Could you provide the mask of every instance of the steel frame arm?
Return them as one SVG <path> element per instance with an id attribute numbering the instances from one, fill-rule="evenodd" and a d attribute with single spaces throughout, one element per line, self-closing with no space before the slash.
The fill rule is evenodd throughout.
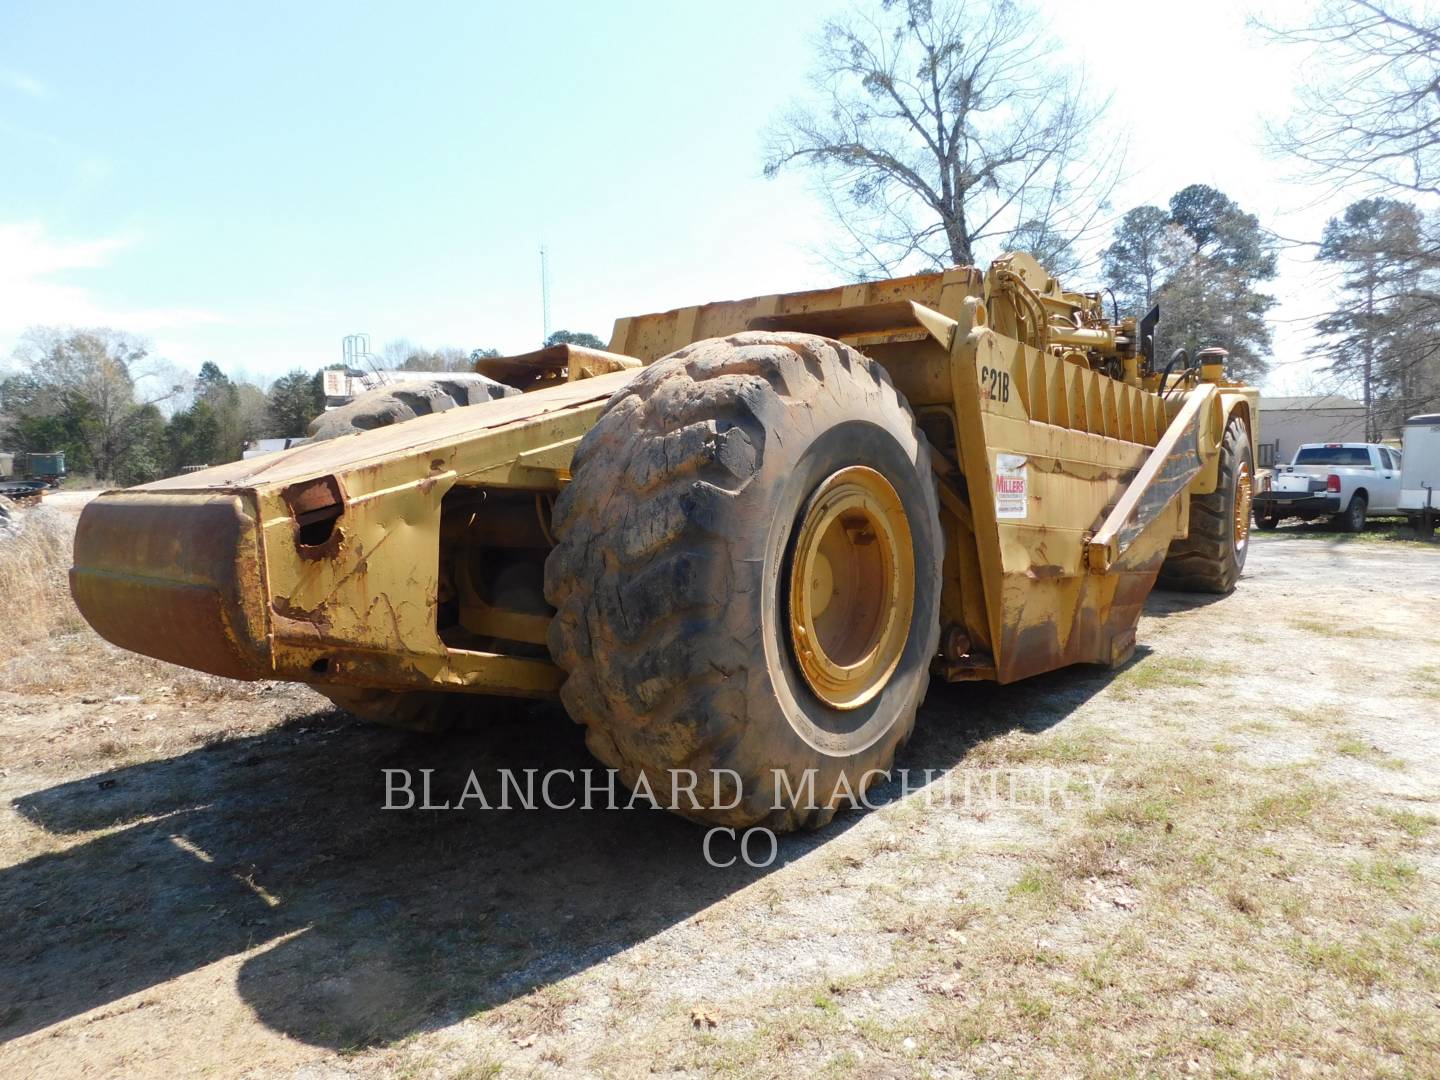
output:
<path id="1" fill-rule="evenodd" d="M 1216 400 L 1216 386 L 1203 382 L 1191 392 L 1137 474 L 1086 544 L 1086 564 L 1091 573 L 1105 573 L 1122 558 L 1135 539 L 1188 487 L 1204 466 L 1200 442 L 1200 420 L 1204 410 Z"/>

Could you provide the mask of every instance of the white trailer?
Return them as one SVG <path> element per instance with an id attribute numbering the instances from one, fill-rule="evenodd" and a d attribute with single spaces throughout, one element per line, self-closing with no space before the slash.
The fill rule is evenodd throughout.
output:
<path id="1" fill-rule="evenodd" d="M 1440 517 L 1440 495 L 1434 490 L 1440 487 L 1440 412 L 1408 418 L 1403 433 L 1403 453 L 1401 487 L 1399 507 L 1412 524 L 1426 534 L 1431 533 Z"/>

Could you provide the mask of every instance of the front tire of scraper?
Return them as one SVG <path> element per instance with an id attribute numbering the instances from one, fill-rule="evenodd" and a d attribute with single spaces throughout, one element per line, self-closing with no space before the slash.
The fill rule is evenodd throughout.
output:
<path id="1" fill-rule="evenodd" d="M 1216 489 L 1212 493 L 1191 497 L 1188 537 L 1172 542 L 1159 574 L 1158 587 L 1169 590 L 1227 595 L 1233 591 L 1243 571 L 1249 544 L 1250 509 L 1244 505 L 1249 496 L 1243 485 L 1253 483 L 1254 469 L 1249 430 L 1243 418 L 1235 416 L 1228 423 L 1222 441 Z"/>
<path id="2" fill-rule="evenodd" d="M 938 643 L 942 540 L 928 446 L 884 370 L 844 344 L 810 335 L 751 332 L 695 343 L 648 367 L 617 394 L 580 444 L 553 519 L 558 541 L 546 564 L 546 598 L 558 610 L 548 634 L 552 658 L 567 674 L 560 696 L 573 719 L 585 726 L 589 750 L 634 790 L 642 780 L 658 802 L 695 820 L 734 827 L 764 825 L 777 831 L 822 826 L 885 771 L 912 729 Z M 907 621 L 894 603 L 895 665 L 867 701 L 836 708 L 813 693 L 796 655 L 789 583 L 798 535 L 837 474 L 857 466 L 880 473 L 898 498 L 911 539 L 893 550 L 913 553 L 913 604 Z M 699 778 L 692 797 L 683 791 L 691 771 Z"/>

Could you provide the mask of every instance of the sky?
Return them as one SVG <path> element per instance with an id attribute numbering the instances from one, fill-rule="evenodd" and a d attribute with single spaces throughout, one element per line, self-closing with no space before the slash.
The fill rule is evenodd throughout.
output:
<path id="1" fill-rule="evenodd" d="M 258 381 L 340 360 L 343 336 L 368 332 L 376 350 L 389 339 L 517 352 L 537 347 L 542 336 L 540 245 L 548 251 L 551 326 L 608 335 L 615 317 L 701 302 L 829 285 L 842 279 L 824 255 L 837 233 L 803 175 L 761 176 L 763 130 L 790 101 L 805 97 L 813 41 L 824 18 L 845 11 L 844 0 L 533 2 L 284 3 L 71 3 L 66 0 L 0 0 L 0 363 L 28 325 L 106 325 L 148 337 L 154 352 L 191 371 L 206 359 Z M 1037 5 L 1097 97 L 1111 97 L 1100 141 L 1125 147 L 1112 217 L 1198 182 L 1215 185 L 1284 236 L 1316 240 L 1326 219 L 1355 195 L 1296 182 L 1294 164 L 1263 153 L 1264 120 L 1285 117 L 1300 57 L 1265 45 L 1246 25 L 1247 2 L 1220 0 L 1201 6 L 1126 0 Z M 1301 247 L 1281 256 L 1271 392 L 1303 392 L 1316 382 L 1303 350 L 1327 282 Z M 1303 0 L 1265 3 L 1272 20 L 1306 9 Z"/>

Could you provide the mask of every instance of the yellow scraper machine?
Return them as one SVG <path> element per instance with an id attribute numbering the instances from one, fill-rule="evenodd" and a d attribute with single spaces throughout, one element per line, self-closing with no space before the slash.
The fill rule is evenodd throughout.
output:
<path id="1" fill-rule="evenodd" d="M 1158 315 L 1111 321 L 1099 296 L 1068 292 L 1027 254 L 975 268 L 693 307 L 618 320 L 607 351 L 565 346 L 477 363 L 478 372 L 437 385 L 400 384 L 358 399 L 324 437 L 280 453 L 100 495 L 83 511 L 71 585 L 80 610 L 101 635 L 124 648 L 222 676 L 303 681 L 362 718 L 433 729 L 498 697 L 559 695 L 598 758 L 664 800 L 697 772 L 725 778 L 702 807 L 678 800 L 689 816 L 728 825 L 817 826 L 829 820 L 844 797 L 776 799 L 776 791 L 857 792 L 908 735 L 930 678 L 1009 682 L 1074 663 L 1120 664 L 1132 653 L 1140 608 L 1154 584 L 1221 593 L 1233 590 L 1246 558 L 1258 392 L 1225 380 L 1221 349 L 1157 364 L 1151 344 Z"/>

